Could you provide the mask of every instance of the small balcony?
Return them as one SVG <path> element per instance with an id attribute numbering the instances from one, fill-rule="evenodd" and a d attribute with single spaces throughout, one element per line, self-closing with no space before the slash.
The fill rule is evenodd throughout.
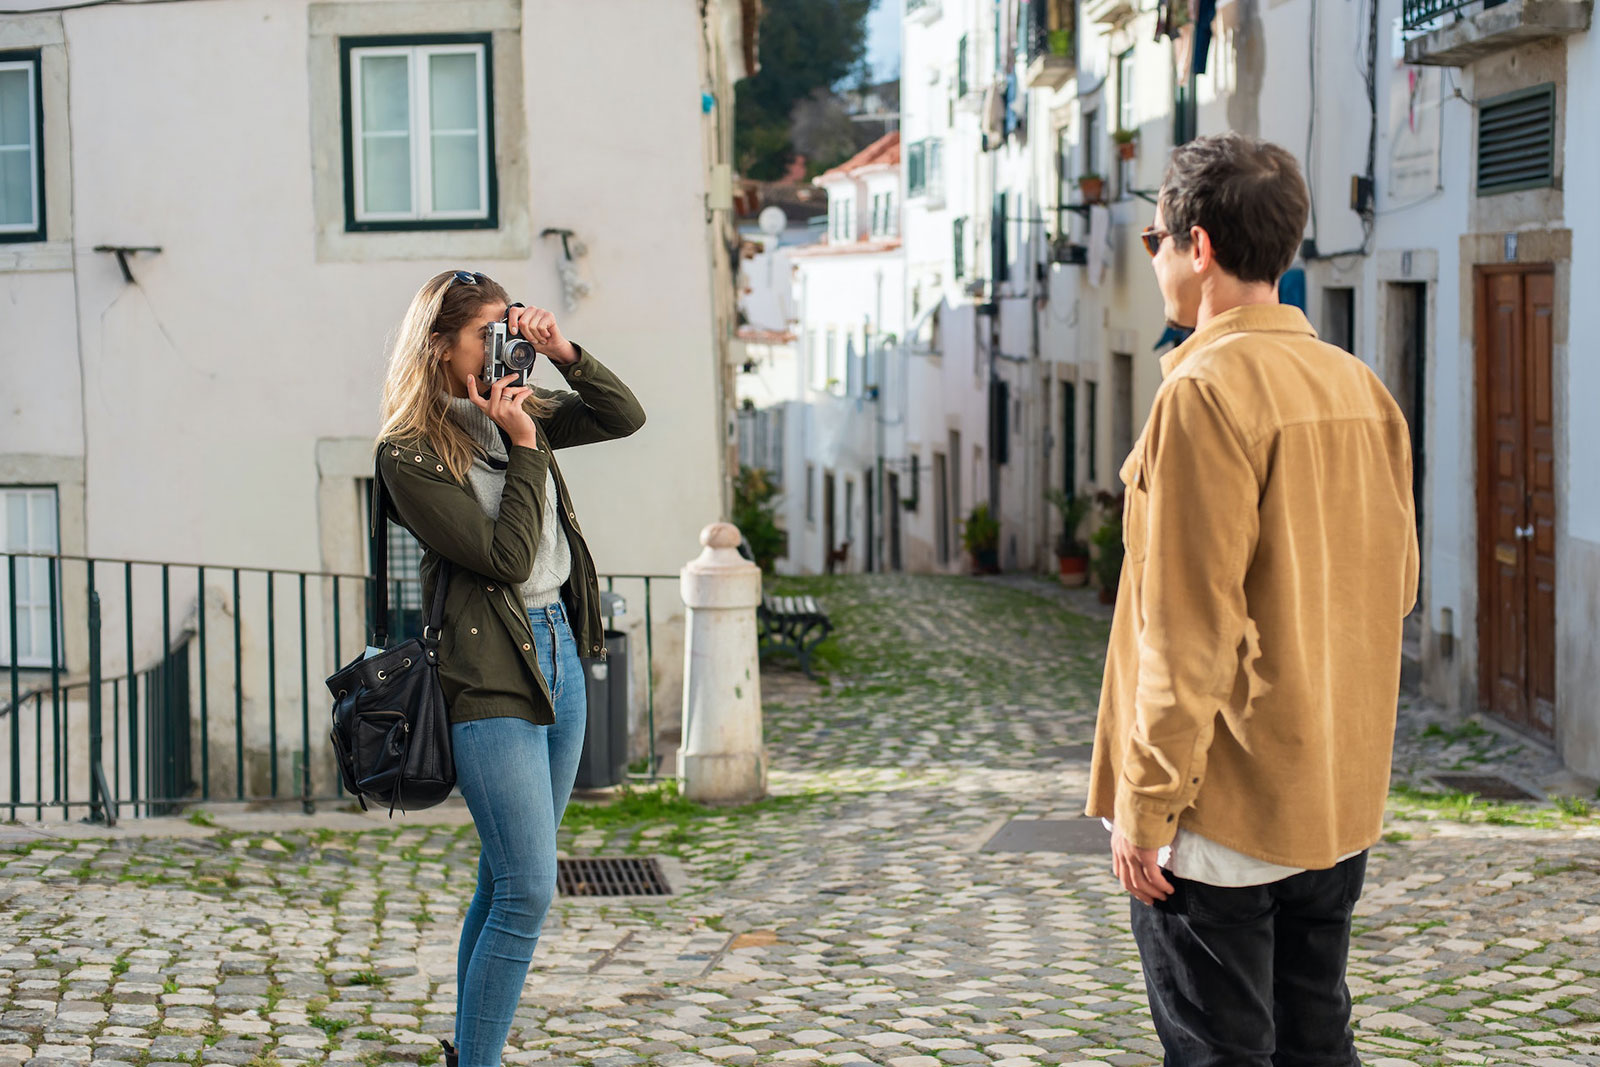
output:
<path id="1" fill-rule="evenodd" d="M 1408 35 L 1405 45 L 1405 60 L 1411 64 L 1462 67 L 1488 55 L 1536 41 L 1553 39 L 1589 30 L 1591 20 L 1592 0 L 1403 0 L 1403 26 Z"/>
<path id="2" fill-rule="evenodd" d="M 942 13 L 942 5 L 941 0 L 906 0 L 905 7 L 905 17 L 909 20 L 925 25 L 930 24 L 938 19 Z"/>
<path id="3" fill-rule="evenodd" d="M 1076 72 L 1072 5 L 1066 0 L 1051 0 L 1032 5 L 1030 9 L 1029 43 L 1025 82 L 1027 88 L 1060 89 Z"/>
<path id="4" fill-rule="evenodd" d="M 1120 26 L 1133 18 L 1137 12 L 1131 0 L 1083 0 L 1082 10 L 1086 22 L 1110 26 Z"/>

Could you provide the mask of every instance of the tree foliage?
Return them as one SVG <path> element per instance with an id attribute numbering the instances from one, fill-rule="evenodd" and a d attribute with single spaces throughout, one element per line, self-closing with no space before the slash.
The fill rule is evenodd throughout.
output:
<path id="1" fill-rule="evenodd" d="M 792 122 L 796 106 L 820 89 L 827 90 L 852 77 L 859 80 L 866 76 L 867 29 L 865 20 L 876 0 L 766 0 L 759 36 L 760 72 L 738 84 L 736 100 L 736 157 L 743 176 L 768 181 L 780 179 L 794 156 Z"/>

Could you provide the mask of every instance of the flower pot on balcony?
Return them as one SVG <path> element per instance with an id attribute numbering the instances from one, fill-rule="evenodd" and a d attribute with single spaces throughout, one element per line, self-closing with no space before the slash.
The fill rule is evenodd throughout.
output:
<path id="1" fill-rule="evenodd" d="M 1136 158 L 1137 154 L 1137 144 L 1136 140 L 1122 141 L 1117 143 L 1117 149 L 1119 160 L 1132 160 Z"/>
<path id="2" fill-rule="evenodd" d="M 1084 201 L 1088 203 L 1097 203 L 1103 201 L 1104 185 L 1104 179 L 1097 175 L 1087 175 L 1079 179 L 1078 185 Z"/>

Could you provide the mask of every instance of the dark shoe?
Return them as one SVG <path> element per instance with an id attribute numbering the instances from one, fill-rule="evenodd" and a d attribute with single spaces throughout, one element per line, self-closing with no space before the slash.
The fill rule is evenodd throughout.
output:
<path id="1" fill-rule="evenodd" d="M 440 1043 L 443 1049 L 445 1063 L 445 1067 L 458 1067 L 459 1056 L 458 1051 L 450 1041 L 444 1039 L 440 1039 Z"/>

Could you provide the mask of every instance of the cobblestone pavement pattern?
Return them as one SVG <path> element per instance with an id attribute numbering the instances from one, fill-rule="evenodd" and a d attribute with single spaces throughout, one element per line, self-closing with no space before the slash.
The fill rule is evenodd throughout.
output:
<path id="1" fill-rule="evenodd" d="M 833 684 L 818 688 L 781 669 L 766 671 L 773 799 L 747 809 L 710 813 L 640 794 L 609 809 L 575 808 L 562 842 L 571 855 L 632 852 L 668 856 L 681 884 L 673 898 L 557 901 L 505 1054 L 506 1063 L 629 1065 L 868 1063 L 902 1066 L 1159 1063 L 1123 895 L 1103 854 L 985 853 L 979 848 L 1008 818 L 1076 817 L 1081 809 L 1105 628 L 1032 584 L 885 577 L 810 583 L 839 623 L 841 638 L 821 654 Z M 357 832 L 329 827 L 341 818 L 281 818 L 273 830 L 228 828 L 189 827 L 195 836 L 70 836 L 67 828 L 9 829 L 0 856 L 0 1067 L 198 1064 L 432 1063 L 453 1022 L 455 940 L 478 850 L 471 828 L 442 808 Z M 1374 851 L 1350 966 L 1360 1047 L 1367 1064 L 1600 1064 L 1600 824 L 1582 803 L 1497 807 L 1413 787 L 1396 792 L 1390 837 Z M 1493 732 L 1410 707 L 1402 727 L 1403 774 L 1539 759 Z"/>

